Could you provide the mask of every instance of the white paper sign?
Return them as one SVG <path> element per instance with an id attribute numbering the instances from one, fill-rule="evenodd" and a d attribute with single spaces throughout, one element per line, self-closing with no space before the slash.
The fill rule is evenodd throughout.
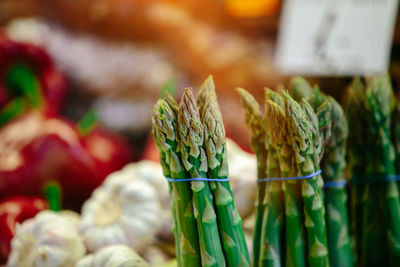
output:
<path id="1" fill-rule="evenodd" d="M 328 75 L 368 75 L 379 74 L 387 71 L 394 27 L 398 6 L 398 0 L 286 0 L 283 9 L 276 56 L 276 62 L 284 74 Z"/>

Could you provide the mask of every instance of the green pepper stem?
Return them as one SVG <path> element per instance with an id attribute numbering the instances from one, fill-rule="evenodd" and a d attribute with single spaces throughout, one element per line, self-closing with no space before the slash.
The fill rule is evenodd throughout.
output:
<path id="1" fill-rule="evenodd" d="M 1 110 L 0 108 L 0 127 L 4 126 L 6 124 L 26 111 L 29 107 L 28 101 L 27 101 L 25 97 L 19 97 L 15 98 L 10 102 L 5 105 Z"/>
<path id="2" fill-rule="evenodd" d="M 42 102 L 41 88 L 40 84 L 33 71 L 29 68 L 23 65 L 14 65 L 6 76 L 6 83 L 8 88 L 12 91 L 14 95 L 22 95 L 26 97 L 28 101 L 30 106 L 35 107 L 39 107 Z"/>
<path id="3" fill-rule="evenodd" d="M 45 188 L 45 192 L 50 210 L 55 211 L 60 211 L 61 209 L 61 189 L 60 185 L 56 182 L 52 181 L 53 182 L 48 183 L 46 187 Z"/>
<path id="4" fill-rule="evenodd" d="M 77 127 L 79 135 L 82 137 L 89 135 L 93 129 L 94 129 L 98 122 L 97 116 L 94 110 L 93 109 L 89 109 L 86 113 L 80 120 L 77 124 Z"/>

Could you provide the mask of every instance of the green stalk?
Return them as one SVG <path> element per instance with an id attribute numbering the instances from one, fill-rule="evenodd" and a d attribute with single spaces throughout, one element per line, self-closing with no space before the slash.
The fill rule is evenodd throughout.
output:
<path id="1" fill-rule="evenodd" d="M 289 89 L 290 89 L 290 93 L 293 99 L 299 102 L 304 98 L 306 98 L 312 95 L 313 91 L 312 87 L 311 86 L 305 79 L 300 76 L 295 76 L 290 80 Z"/>
<path id="2" fill-rule="evenodd" d="M 372 153 L 367 142 L 367 123 L 365 113 L 365 88 L 362 82 L 359 78 L 355 78 L 347 91 L 345 100 L 345 111 L 348 123 L 349 133 L 347 145 L 348 155 L 348 165 L 350 173 L 350 177 L 351 181 L 363 180 L 366 175 L 367 163 L 367 159 L 365 151 L 371 151 L 368 153 Z M 356 255 L 356 261 L 360 264 L 362 237 L 363 228 L 362 230 L 362 199 L 365 185 L 361 183 L 357 183 L 352 186 L 350 207 L 351 213 L 350 227 L 352 232 L 355 237 L 354 244 Z"/>
<path id="3" fill-rule="evenodd" d="M 182 161 L 186 170 L 192 178 L 203 177 L 207 177 L 207 158 L 203 147 L 204 139 L 204 130 L 200 119 L 200 115 L 193 95 L 190 89 L 187 88 L 182 97 L 179 107 L 178 119 L 179 125 L 180 145 L 180 149 L 182 153 Z M 199 236 L 202 266 L 225 266 L 225 260 L 220 240 L 216 215 L 214 210 L 213 201 L 208 182 L 202 181 L 192 181 L 193 200 L 194 212 L 197 223 Z"/>
<path id="4" fill-rule="evenodd" d="M 302 180 L 302 193 L 304 205 L 305 223 L 307 231 L 308 255 L 309 264 L 311 267 L 318 266 L 329 266 L 327 239 L 323 204 L 317 183 L 317 177 Z M 317 171 L 319 166 L 314 166 L 313 157 L 313 151 L 315 148 L 312 141 L 312 136 L 310 123 L 300 105 L 296 102 L 286 93 L 284 95 L 286 102 L 286 115 L 288 119 L 290 132 L 292 140 L 292 147 L 295 152 L 295 157 L 299 176 L 309 175 Z"/>
<path id="5" fill-rule="evenodd" d="M 278 181 L 269 181 L 266 186 L 266 192 L 264 201 L 265 209 L 263 220 L 262 229 L 260 257 L 260 266 L 282 266 L 284 263 L 284 258 L 282 254 L 283 220 L 284 214 L 283 199 L 282 182 Z M 267 89 L 266 92 L 266 112 L 264 118 L 264 125 L 266 138 L 265 142 L 268 153 L 267 168 L 267 177 L 272 178 L 281 177 L 279 158 L 276 148 L 273 145 L 271 123 L 270 119 L 276 119 L 277 114 L 273 117 L 268 116 L 269 103 L 276 104 L 269 99 L 273 99 L 277 102 L 283 104 L 281 97 L 277 94 Z"/>
<path id="6" fill-rule="evenodd" d="M 233 198 L 232 191 L 229 182 L 210 182 L 210 186 L 214 199 L 214 205 L 216 208 L 219 230 L 222 237 L 222 243 L 227 262 L 227 266 L 250 266 L 250 260 L 246 242 L 242 226 L 242 222 Z M 223 124 L 222 117 L 217 101 L 212 78 L 208 78 L 200 91 L 200 96 L 204 96 L 204 103 L 202 103 L 200 112 L 204 128 L 204 142 L 208 160 L 208 177 L 216 179 L 226 179 L 229 175 L 227 156 L 225 134 L 225 129 Z"/>
<path id="7" fill-rule="evenodd" d="M 302 202 L 300 188 L 300 182 L 295 180 L 288 180 L 283 183 L 284 200 L 285 210 L 285 220 L 286 226 L 285 230 L 286 252 L 286 258 L 285 265 L 300 267 L 306 266 L 304 237 L 303 219 Z M 279 164 L 282 177 L 293 177 L 297 176 L 297 170 L 294 158 L 294 153 L 288 141 L 289 136 L 287 119 L 284 110 L 284 105 L 278 105 L 268 100 L 267 99 L 266 104 L 265 116 L 269 123 L 271 130 L 271 144 L 277 152 L 279 157 Z"/>
<path id="8" fill-rule="evenodd" d="M 49 207 L 50 210 L 55 211 L 57 212 L 61 210 L 61 188 L 58 182 L 54 181 L 51 181 L 45 185 L 45 193 Z"/>
<path id="9" fill-rule="evenodd" d="M 163 150 L 162 147 L 162 143 L 157 142 L 159 141 L 157 137 L 157 131 L 156 127 L 152 127 L 152 133 L 153 139 L 159 151 L 160 159 L 160 164 L 162 167 L 163 175 L 166 177 L 171 177 L 171 171 L 169 166 L 169 162 L 167 162 L 168 158 L 166 154 Z M 178 230 L 178 222 L 176 208 L 176 203 L 174 198 L 171 198 L 171 208 L 173 220 L 173 225 L 171 231 L 173 232 L 174 236 L 176 254 L 176 258 L 179 259 L 181 258 L 180 247 L 179 237 Z M 173 187 L 172 182 L 168 182 L 170 196 L 172 196 L 173 191 Z M 155 118 L 152 118 L 152 123 L 156 123 Z"/>
<path id="10" fill-rule="evenodd" d="M 322 158 L 323 150 L 323 140 L 320 133 L 319 122 L 318 118 L 316 114 L 310 104 L 304 99 L 299 103 L 304 112 L 309 123 L 309 127 L 312 135 L 312 143 L 314 147 L 312 150 L 313 163 L 316 170 L 320 170 L 320 159 Z M 316 176 L 317 182 L 318 192 L 324 202 L 324 198 L 323 189 L 324 183 L 321 174 Z M 330 131 L 330 120 L 327 122 L 328 126 L 328 131 Z M 322 108 L 327 109 L 326 101 L 322 107 Z M 325 209 L 323 206 L 323 212 L 325 215 Z M 321 112 L 325 113 L 324 111 Z M 330 135 L 330 133 L 327 134 Z"/>
<path id="11" fill-rule="evenodd" d="M 391 142 L 390 136 L 391 114 L 391 103 L 393 96 L 390 79 L 388 75 L 383 75 L 372 80 L 367 87 L 366 95 L 367 103 L 366 101 L 367 117 L 371 131 L 370 135 L 374 140 L 374 150 L 375 154 L 374 161 L 369 164 L 373 167 L 373 174 L 378 178 L 386 177 L 395 174 L 395 168 L 394 164 L 395 158 L 394 148 Z M 366 188 L 370 189 L 373 196 L 377 195 L 381 201 L 381 209 L 383 213 L 384 231 L 384 235 L 387 239 L 388 258 L 390 266 L 400 266 L 400 224 L 399 191 L 395 181 L 383 181 L 379 186 L 369 183 Z M 372 209 L 367 212 L 373 213 Z M 373 210 L 376 216 L 376 210 Z M 368 264 L 372 263 L 368 260 Z"/>
<path id="12" fill-rule="evenodd" d="M 354 258 L 351 244 L 347 203 L 347 193 L 346 187 L 339 188 L 325 188 L 326 200 L 326 216 L 330 265 L 334 267 L 349 266 L 354 266 Z M 325 180 L 329 182 L 341 181 L 345 180 L 346 156 L 346 142 L 348 134 L 347 122 L 343 110 L 339 104 L 335 99 L 329 96 L 322 95 L 330 104 L 329 113 L 331 117 L 331 137 L 329 141 L 325 146 L 324 156 L 321 163 L 321 168 L 324 174 Z"/>
<path id="13" fill-rule="evenodd" d="M 313 136 L 313 141 L 316 146 L 316 150 L 314 154 L 314 163 L 319 162 L 322 157 L 323 151 L 323 144 L 329 139 L 330 135 L 330 125 L 328 109 L 324 106 L 327 104 L 321 96 L 318 87 L 312 88 L 310 84 L 303 78 L 299 76 L 296 76 L 291 79 L 289 86 L 291 90 L 291 94 L 294 99 L 300 103 L 303 98 L 307 99 L 313 107 L 314 111 L 317 115 L 318 121 L 312 121 L 313 115 L 307 117 L 312 120 L 310 122 L 312 126 L 311 129 Z M 323 192 L 323 180 L 321 175 L 318 175 L 317 178 L 319 191 L 322 198 L 324 197 Z M 318 126 L 316 128 L 316 122 Z"/>
<path id="14" fill-rule="evenodd" d="M 258 178 L 265 178 L 266 174 L 267 152 L 265 144 L 265 131 L 259 105 L 252 95 L 242 88 L 236 88 L 241 97 L 242 104 L 245 110 L 246 122 L 252 133 L 251 142 L 252 148 L 256 155 L 257 161 L 257 174 Z M 265 207 L 263 205 L 265 194 L 266 183 L 257 183 L 257 194 L 255 228 L 253 238 L 253 267 L 259 267 L 260 246 L 263 216 Z"/>
<path id="15" fill-rule="evenodd" d="M 200 252 L 198 240 L 198 236 L 196 222 L 194 215 L 191 198 L 191 193 L 189 184 L 184 182 L 171 183 L 172 187 L 171 194 L 172 203 L 175 207 L 176 219 L 176 232 L 180 235 L 177 242 L 180 245 L 177 247 L 178 261 L 179 266 L 201 266 Z M 153 137 L 160 151 L 164 155 L 164 162 L 168 165 L 170 172 L 170 177 L 174 179 L 186 178 L 187 175 L 180 159 L 180 153 L 178 149 L 178 142 L 176 118 L 174 113 L 169 106 L 164 100 L 159 100 L 156 104 L 154 108 L 152 123 L 153 123 Z"/>

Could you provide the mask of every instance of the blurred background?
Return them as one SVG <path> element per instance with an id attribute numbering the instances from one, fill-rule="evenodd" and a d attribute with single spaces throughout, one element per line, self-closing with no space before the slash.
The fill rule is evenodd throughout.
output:
<path id="1" fill-rule="evenodd" d="M 250 153 L 250 133 L 244 123 L 244 112 L 235 88 L 242 87 L 248 90 L 262 103 L 264 96 L 264 87 L 275 88 L 280 85 L 287 86 L 291 77 L 283 75 L 274 64 L 283 0 L 12 0 L 0 0 L 0 200 L 11 195 L 38 196 L 45 198 L 52 211 L 61 208 L 54 199 L 62 198 L 62 207 L 79 211 L 84 202 L 109 174 L 120 169 L 127 164 L 145 159 L 157 161 L 158 153 L 150 134 L 152 106 L 166 89 L 179 100 L 185 87 L 192 87 L 196 90 L 209 75 L 213 75 L 227 133 L 240 147 L 230 143 L 230 154 L 236 164 L 230 164 L 233 189 L 241 187 L 235 200 L 244 208 L 239 208 L 244 223 L 249 235 L 254 197 L 255 158 Z M 398 14 L 391 46 L 389 70 L 396 93 L 400 86 L 400 18 Z M 346 87 L 353 77 L 304 77 L 312 84 L 319 84 L 321 88 L 341 101 Z M 167 224 L 160 232 L 169 236 L 158 236 L 160 244 L 169 243 L 168 249 L 162 248 L 166 259 L 173 257 L 171 226 Z M 154 186 L 158 189 L 163 188 L 168 199 L 168 191 L 159 166 L 150 165 L 140 173 L 158 173 L 162 186 Z M 5 242 L 0 245 L 0 263 L 5 262 L 14 229 L 10 231 Z M 162 199 L 163 208 L 169 213 L 168 200 Z M 16 221 L 21 222 L 37 213 L 39 209 L 34 212 Z M 0 230 L 5 217 L 0 212 Z"/>
<path id="2" fill-rule="evenodd" d="M 61 110 L 63 115 L 74 120 L 81 118 L 89 108 L 94 108 L 100 121 L 111 130 L 127 135 L 137 149 L 136 157 L 140 158 L 150 126 L 150 111 L 163 86 L 175 87 L 178 98 L 186 86 L 197 87 L 211 73 L 214 77 L 228 132 L 244 146 L 248 147 L 248 132 L 244 124 L 243 114 L 235 87 L 243 87 L 262 99 L 263 87 L 275 88 L 280 83 L 286 85 L 289 78 L 280 74 L 273 62 L 281 9 L 283 2 L 279 0 L 210 0 L 206 1 L 190 0 L 183 1 L 175 0 L 55 0 L 51 1 L 29 0 L 1 0 L 0 5 L 0 21 L 3 33 L 16 40 L 37 44 L 45 49 L 68 80 L 68 91 Z M 320 84 L 321 88 L 340 98 L 342 90 L 350 78 L 326 78 L 307 77 L 311 82 Z M 400 76 L 400 28 L 397 23 L 393 42 L 391 71 L 395 80 Z"/>

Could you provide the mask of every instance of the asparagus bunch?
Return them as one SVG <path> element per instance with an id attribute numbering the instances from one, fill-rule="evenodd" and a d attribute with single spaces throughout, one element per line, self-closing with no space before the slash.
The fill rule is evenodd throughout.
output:
<path id="1" fill-rule="evenodd" d="M 225 136 L 225 131 L 220 110 L 217 101 L 214 83 L 211 75 L 201 87 L 199 95 L 197 99 L 200 108 L 201 118 L 205 128 L 205 147 L 208 160 L 208 170 L 207 174 L 209 178 L 224 179 L 229 176 Z M 210 182 L 210 186 L 214 199 L 214 203 L 218 217 L 218 224 L 222 239 L 223 250 L 226 256 L 228 266 L 250 266 L 249 256 L 245 238 L 241 225 L 242 221 L 239 215 L 233 199 L 232 191 L 229 182 Z"/>
<path id="2" fill-rule="evenodd" d="M 325 220 L 321 189 L 318 185 L 318 177 L 313 177 L 308 179 L 279 182 L 269 181 L 266 186 L 262 228 L 262 241 L 258 259 L 255 265 L 264 266 L 306 266 L 307 262 L 311 266 L 328 266 L 328 251 Z M 319 161 L 322 147 L 317 116 L 308 102 L 302 101 L 301 105 L 294 100 L 285 91 L 278 94 L 266 89 L 265 118 L 264 124 L 265 146 L 268 153 L 266 164 L 267 168 L 266 177 L 292 177 L 309 175 L 319 170 Z M 252 103 L 249 101 L 245 101 L 248 94 L 241 89 L 240 91 L 243 103 Z M 305 246 L 303 230 L 304 225 L 307 230 L 307 255 Z M 249 107 L 245 105 L 247 111 L 252 110 L 257 110 L 259 108 Z M 284 235 L 280 235 L 283 228 Z M 283 205 L 282 202 L 282 188 L 283 192 Z M 258 255 L 256 250 L 253 255 Z"/>
<path id="3" fill-rule="evenodd" d="M 190 89 L 186 89 L 179 106 L 171 96 L 167 94 L 164 100 L 159 100 L 154 108 L 153 117 L 153 137 L 160 152 L 160 157 L 165 177 L 169 176 L 173 179 L 204 178 L 223 179 L 228 177 L 228 170 L 225 139 L 225 132 L 215 93 L 213 82 L 211 76 L 203 85 L 197 103 Z M 229 182 L 214 182 L 194 180 L 185 182 L 170 182 L 170 188 L 176 240 L 177 261 L 179 266 L 250 266 L 248 252 L 241 224 L 241 220 L 234 202 Z"/>
<path id="4" fill-rule="evenodd" d="M 304 218 L 302 211 L 300 185 L 300 181 L 290 180 L 283 182 L 285 219 L 286 223 L 285 235 L 286 245 L 286 250 L 281 251 L 283 255 L 286 251 L 285 266 L 306 266 L 303 222 Z M 270 131 L 270 142 L 277 152 L 279 160 L 279 164 L 280 172 L 282 177 L 293 177 L 297 176 L 297 167 L 294 158 L 294 152 L 287 141 L 290 136 L 288 130 L 288 121 L 286 117 L 283 99 L 279 95 L 280 101 L 272 101 L 273 97 L 266 97 L 265 110 L 265 118 L 268 123 Z M 265 95 L 276 95 L 271 91 L 267 90 Z M 277 266 L 282 266 L 285 262 L 277 262 Z"/>
<path id="5" fill-rule="evenodd" d="M 191 198 L 191 191 L 188 183 L 170 183 L 171 193 L 171 198 L 175 228 L 175 232 L 176 248 L 179 266 L 201 266 L 200 253 L 198 238 L 198 233 L 196 223 L 194 216 Z M 177 124 L 176 115 L 165 100 L 159 100 L 154 107 L 152 122 L 153 126 L 152 131 L 154 140 L 160 152 L 160 158 L 165 176 L 169 176 L 174 179 L 179 179 L 186 178 L 187 174 L 183 166 L 178 147 L 179 138 L 177 132 Z"/>
<path id="6" fill-rule="evenodd" d="M 323 147 L 319 149 L 320 157 L 323 151 L 324 156 L 322 159 L 321 168 L 324 174 L 325 181 L 329 183 L 341 181 L 345 181 L 344 171 L 346 166 L 345 155 L 346 157 L 346 142 L 348 134 L 347 122 L 341 106 L 337 103 L 335 99 L 320 92 L 318 87 L 311 88 L 305 80 L 300 77 L 296 77 L 291 81 L 292 89 L 292 94 L 300 98 L 306 98 L 313 108 L 317 115 L 319 123 L 320 137 L 324 143 Z M 347 204 L 347 192 L 344 184 L 340 187 L 329 187 L 324 190 L 326 196 L 325 201 L 330 266 L 354 266 L 354 261 L 350 238 L 349 223 Z M 315 158 L 314 163 L 317 163 Z"/>
<path id="7" fill-rule="evenodd" d="M 324 208 L 317 177 L 313 177 L 309 179 L 302 180 L 302 193 L 304 205 L 305 226 L 307 231 L 308 257 L 310 266 L 325 266 L 329 265 L 328 258 L 328 252 L 326 228 Z M 289 122 L 289 131 L 291 135 L 292 148 L 295 152 L 295 158 L 298 170 L 298 175 L 301 176 L 309 175 L 319 170 L 319 164 L 314 165 L 314 151 L 318 144 L 313 144 L 312 126 L 311 121 L 315 120 L 315 113 L 311 113 L 312 109 L 307 109 L 307 114 L 299 103 L 295 101 L 287 94 L 285 94 L 286 106 L 286 112 Z M 308 103 L 304 100 L 302 100 L 303 107 L 307 108 Z"/>
<path id="8" fill-rule="evenodd" d="M 370 80 L 365 87 L 360 86 L 349 89 L 357 92 L 357 101 L 363 104 L 367 126 L 366 130 L 367 132 L 366 142 L 370 152 L 365 158 L 366 168 L 364 177 L 355 177 L 357 182 L 365 183 L 361 188 L 362 192 L 358 194 L 362 196 L 361 209 L 361 222 L 361 233 L 359 237 L 359 261 L 362 266 L 371 266 L 382 263 L 392 266 L 396 266 L 400 264 L 400 225 L 397 223 L 400 221 L 399 194 L 396 182 L 386 179 L 395 173 L 395 154 L 390 134 L 392 105 L 393 95 L 389 75 L 384 75 Z M 358 84 L 354 81 L 353 86 Z M 354 92 L 351 96 L 355 96 Z"/>

